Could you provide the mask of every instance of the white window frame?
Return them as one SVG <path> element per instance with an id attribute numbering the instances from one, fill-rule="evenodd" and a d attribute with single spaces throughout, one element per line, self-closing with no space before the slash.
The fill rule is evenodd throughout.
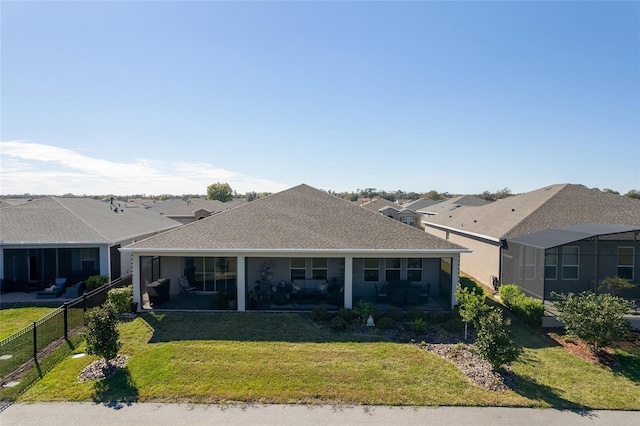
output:
<path id="1" fill-rule="evenodd" d="M 313 258 L 311 259 L 312 265 L 312 278 L 315 279 L 328 279 L 328 258 Z M 324 271 L 324 278 L 317 278 L 318 276 L 315 271 Z M 316 266 L 320 261 L 324 261 L 324 266 Z"/>
<path id="2" fill-rule="evenodd" d="M 558 266 L 559 252 L 557 247 L 553 248 L 545 251 L 544 276 L 545 280 L 557 280 L 558 276 Z M 554 273 L 553 277 L 547 277 L 547 267 L 553 267 Z M 553 263 L 547 263 L 549 258 L 553 257 L 555 259 Z"/>
<path id="3" fill-rule="evenodd" d="M 378 258 L 363 258 L 363 282 L 372 283 L 379 283 L 380 281 L 380 259 Z M 378 279 L 375 281 L 367 280 L 366 270 L 374 271 L 378 271 L 377 272 Z M 373 267 L 367 266 L 367 262 L 368 260 L 374 262 L 372 261 L 376 261 L 377 267 Z"/>
<path id="4" fill-rule="evenodd" d="M 579 280 L 580 264 L 580 246 L 564 246 L 562 249 L 562 280 L 570 281 L 574 281 Z M 576 272 L 575 277 L 568 277 L 570 278 L 565 277 L 565 268 L 576 268 Z M 575 264 L 570 263 L 566 263 L 566 258 L 569 256 L 573 256 L 575 255 L 577 259 L 577 263 Z M 576 249 L 576 253 L 565 253 L 565 249 Z"/>
<path id="5" fill-rule="evenodd" d="M 385 281 L 390 281 L 387 276 L 389 271 L 398 271 L 399 280 L 402 279 L 402 259 L 400 258 L 385 258 Z M 391 261 L 392 260 L 397 260 L 398 262 L 398 267 L 389 267 L 389 261 Z"/>
<path id="6" fill-rule="evenodd" d="M 423 281 L 423 259 L 421 258 L 409 258 L 406 260 L 407 264 L 407 279 L 409 279 L 409 272 L 412 271 L 419 271 L 420 273 L 420 280 L 412 280 L 412 282 L 418 283 Z M 410 260 L 413 260 L 411 259 L 419 260 L 420 262 L 420 267 L 418 268 L 414 268 L 410 267 Z"/>
<path id="7" fill-rule="evenodd" d="M 626 278 L 632 281 L 634 280 L 635 264 L 635 248 L 631 246 L 622 246 L 617 248 L 617 276 L 622 277 L 620 273 L 620 268 L 631 268 L 631 278 Z M 631 264 L 620 264 L 621 252 L 620 254 L 621 249 L 631 250 L 630 257 L 631 255 Z M 625 254 L 622 256 L 629 256 L 629 254 Z"/>

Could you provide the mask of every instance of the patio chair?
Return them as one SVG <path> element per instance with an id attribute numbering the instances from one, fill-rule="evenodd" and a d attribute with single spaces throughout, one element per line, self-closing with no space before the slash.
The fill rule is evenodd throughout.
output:
<path id="1" fill-rule="evenodd" d="M 420 299 L 421 287 L 417 286 L 409 286 L 406 290 L 406 303 L 410 305 L 419 305 L 420 303 Z"/>
<path id="2" fill-rule="evenodd" d="M 196 288 L 190 285 L 189 281 L 188 281 L 187 277 L 183 276 L 181 276 L 179 282 L 180 280 L 180 287 L 181 285 L 180 294 L 188 294 L 190 293 L 195 294 L 195 292 Z"/>
<path id="3" fill-rule="evenodd" d="M 390 301 L 391 303 L 396 305 L 400 305 L 405 303 L 405 297 L 407 288 L 402 286 L 398 287 L 392 287 L 391 290 L 390 297 Z"/>
<path id="4" fill-rule="evenodd" d="M 388 302 L 389 298 L 389 286 L 387 285 L 380 285 L 380 286 L 376 284 L 375 286 L 376 292 L 376 302 Z"/>

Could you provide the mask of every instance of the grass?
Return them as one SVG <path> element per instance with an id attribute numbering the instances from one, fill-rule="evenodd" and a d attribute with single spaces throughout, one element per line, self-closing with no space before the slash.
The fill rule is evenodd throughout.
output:
<path id="1" fill-rule="evenodd" d="M 0 340 L 10 336 L 25 327 L 26 327 L 56 309 L 47 307 L 30 307 L 26 308 L 4 309 L 0 310 Z"/>
<path id="2" fill-rule="evenodd" d="M 19 398 L 24 401 L 149 401 L 211 403 L 232 402 L 263 403 L 300 403 L 410 405 L 426 406 L 443 405 L 550 407 L 592 409 L 640 409 L 640 389 L 639 380 L 640 352 L 622 351 L 622 361 L 616 371 L 588 363 L 570 354 L 543 335 L 523 326 L 515 325 L 519 344 L 525 347 L 523 358 L 511 368 L 517 376 L 518 387 L 516 391 L 493 392 L 470 384 L 456 367 L 440 358 L 415 346 L 388 342 L 380 334 L 360 335 L 345 333 L 333 333 L 318 327 L 305 316 L 292 314 L 176 313 L 166 314 L 146 314 L 120 325 L 122 353 L 131 357 L 125 369 L 104 380 L 77 383 L 78 373 L 96 357 L 66 358 Z M 82 344 L 74 352 L 83 351 Z"/>

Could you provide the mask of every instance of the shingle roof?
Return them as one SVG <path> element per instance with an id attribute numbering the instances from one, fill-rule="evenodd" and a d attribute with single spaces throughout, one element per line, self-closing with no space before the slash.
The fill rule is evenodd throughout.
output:
<path id="1" fill-rule="evenodd" d="M 227 202 L 222 202 L 218 200 L 196 199 L 191 199 L 187 201 L 180 199 L 168 199 L 163 201 L 148 202 L 144 203 L 144 206 L 167 216 L 193 216 L 197 210 L 203 209 L 211 213 L 217 212 L 229 209 L 245 203 L 247 201 L 237 199 Z"/>
<path id="2" fill-rule="evenodd" d="M 180 223 L 140 207 L 129 208 L 120 203 L 121 213 L 114 213 L 109 202 L 86 198 L 69 198 L 47 197 L 26 203 L 1 209 L 0 214 L 0 239 L 4 244 L 19 243 L 60 243 L 81 242 L 114 243 L 170 229 L 180 225 Z"/>
<path id="3" fill-rule="evenodd" d="M 438 203 L 425 208 L 419 209 L 418 213 L 426 213 L 437 214 L 453 210 L 459 207 L 464 206 L 479 206 L 488 204 L 488 201 L 476 196 L 472 195 L 464 195 L 445 200 Z"/>
<path id="4" fill-rule="evenodd" d="M 401 207 L 397 204 L 391 201 L 387 200 L 383 198 L 380 198 L 364 203 L 360 205 L 361 207 L 371 211 L 379 212 L 381 208 L 388 207 L 393 207 L 397 210 L 400 210 Z"/>
<path id="5" fill-rule="evenodd" d="M 442 201 L 438 200 L 434 200 L 426 198 L 421 198 L 416 200 L 415 200 L 405 204 L 403 204 L 403 207 L 415 211 L 432 206 Z"/>
<path id="6" fill-rule="evenodd" d="M 603 223 L 640 226 L 640 201 L 618 195 L 602 192 L 596 189 L 589 189 L 581 185 L 567 184 L 556 184 L 518 195 L 505 198 L 483 206 L 473 207 L 463 207 L 429 218 L 425 222 L 458 230 L 498 238 L 512 238 L 550 228 L 564 227 L 584 223 Z"/>
<path id="7" fill-rule="evenodd" d="M 440 251 L 445 250 L 464 251 L 462 247 L 391 219 L 319 190 L 303 184 L 267 197 L 256 200 L 131 245 L 132 249 L 172 249 L 181 250 L 190 249 L 213 250 L 359 250 L 425 250 Z"/>

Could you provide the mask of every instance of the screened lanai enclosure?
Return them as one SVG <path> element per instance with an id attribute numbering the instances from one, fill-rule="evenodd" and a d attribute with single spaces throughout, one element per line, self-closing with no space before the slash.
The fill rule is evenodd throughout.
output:
<path id="1" fill-rule="evenodd" d="M 593 223 L 567 227 L 548 229 L 506 241 L 502 251 L 501 266 L 501 284 L 517 284 L 527 295 L 543 300 L 554 300 L 553 293 L 579 293 L 585 291 L 602 292 L 607 290 L 602 287 L 602 280 L 607 277 L 619 277 L 624 278 L 635 284 L 633 289 L 622 293 L 621 296 L 633 299 L 640 298 L 640 261 L 638 256 L 640 252 L 639 227 Z"/>
<path id="2" fill-rule="evenodd" d="M 310 310 L 316 307 L 324 307 L 329 310 L 355 306 L 361 299 L 382 309 L 392 306 L 403 308 L 420 306 L 427 310 L 447 310 L 451 308 L 452 282 L 454 278 L 454 258 L 424 257 L 363 258 L 327 257 L 252 257 L 240 258 L 236 256 L 139 256 L 140 274 L 139 290 L 143 309 L 218 310 Z"/>

